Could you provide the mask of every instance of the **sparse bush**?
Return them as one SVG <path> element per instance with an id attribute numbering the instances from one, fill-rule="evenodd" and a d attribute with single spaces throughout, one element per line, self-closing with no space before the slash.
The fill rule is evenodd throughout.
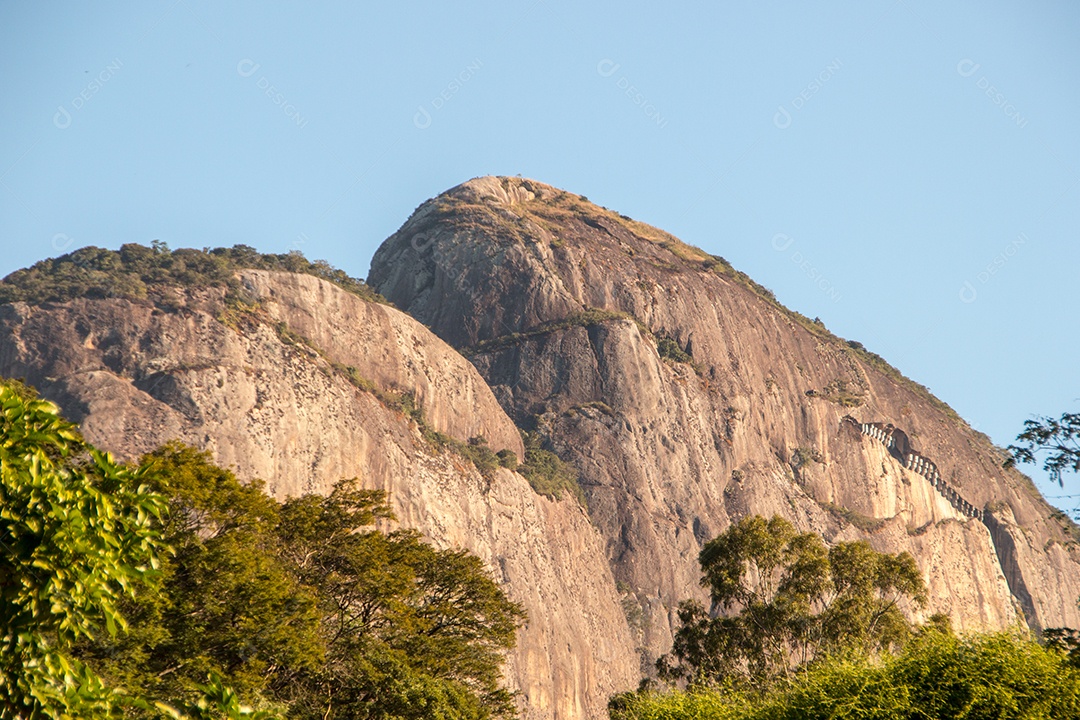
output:
<path id="1" fill-rule="evenodd" d="M 480 473 L 486 478 L 490 478 L 498 467 L 502 466 L 499 457 L 489 447 L 486 440 L 483 436 L 477 436 L 469 439 L 468 443 L 462 445 L 458 448 L 462 455 L 471 461 Z"/>
<path id="2" fill-rule="evenodd" d="M 499 466 L 512 470 L 516 470 L 519 464 L 518 459 L 515 453 L 508 449 L 504 449 L 496 453 Z"/>
<path id="3" fill-rule="evenodd" d="M 814 391 L 808 391 L 806 394 L 811 397 L 816 396 L 846 408 L 860 407 L 864 401 L 864 396 L 860 393 L 850 390 L 847 381 L 840 379 L 835 379 L 826 386 L 820 394 Z"/>
<path id="4" fill-rule="evenodd" d="M 666 337 L 659 337 L 657 341 L 657 349 L 660 357 L 671 360 L 675 362 L 693 364 L 693 359 L 674 339 Z"/>
<path id="5" fill-rule="evenodd" d="M 517 468 L 518 473 L 525 477 L 537 493 L 558 500 L 562 498 L 563 492 L 568 492 L 574 496 L 582 506 L 586 507 L 586 499 L 578 481 L 578 476 L 573 466 L 563 461 L 554 453 L 542 448 L 539 437 L 534 433 L 523 433 L 525 444 L 525 462 Z"/>
<path id="6" fill-rule="evenodd" d="M 472 347 L 467 352 L 473 354 L 493 351 L 504 347 L 511 346 L 523 341 L 573 327 L 591 327 L 603 324 L 610 321 L 622 319 L 632 319 L 644 334 L 650 334 L 641 321 L 627 313 L 596 308 L 588 308 L 580 312 L 570 315 L 562 319 L 544 324 L 523 332 L 516 332 L 483 341 Z"/>
<path id="7" fill-rule="evenodd" d="M 824 461 L 823 457 L 817 449 L 806 447 L 798 447 L 793 452 L 790 463 L 794 469 L 798 469 L 809 464 L 810 462 L 823 463 Z"/>
<path id="8" fill-rule="evenodd" d="M 868 516 L 838 505 L 831 503 L 819 503 L 823 508 L 827 510 L 839 519 L 855 527 L 864 532 L 873 533 L 882 528 L 888 520 Z M 909 535 L 918 533 L 909 532 Z"/>

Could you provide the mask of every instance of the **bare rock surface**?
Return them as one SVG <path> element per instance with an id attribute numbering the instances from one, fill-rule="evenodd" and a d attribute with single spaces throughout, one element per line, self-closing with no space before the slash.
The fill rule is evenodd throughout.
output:
<path id="1" fill-rule="evenodd" d="M 0 306 L 0 375 L 25 378 L 81 425 L 87 439 L 129 461 L 173 438 L 210 450 L 218 463 L 233 467 L 241 478 L 263 478 L 277 498 L 327 490 L 341 477 L 359 477 L 365 486 L 387 490 L 399 523 L 420 531 L 439 547 L 463 547 L 480 556 L 511 597 L 525 605 L 529 618 L 506 665 L 508 685 L 519 692 L 523 718 L 572 720 L 603 717 L 609 695 L 635 687 L 639 674 L 631 638 L 599 534 L 575 499 L 554 502 L 536 494 L 522 476 L 501 468 L 486 479 L 462 456 L 430 447 L 415 423 L 376 395 L 409 390 L 420 400 L 428 423 L 462 441 L 482 433 L 496 448 L 507 447 L 522 455 L 520 436 L 474 368 L 451 348 L 398 310 L 364 301 L 311 276 L 245 271 L 242 279 L 260 306 L 259 312 L 231 316 L 220 291 L 177 293 L 170 308 L 124 299 L 79 300 L 35 306 L 19 303 Z M 375 385 L 374 391 L 359 389 L 335 364 L 352 366 Z"/>
<path id="2" fill-rule="evenodd" d="M 1003 454 L 922 387 L 908 380 L 879 358 L 828 333 L 823 326 L 782 308 L 768 293 L 729 265 L 661 231 L 589 203 L 585 199 L 528 179 L 485 177 L 466 182 L 425 203 L 374 255 L 369 281 L 382 294 L 470 357 L 518 425 L 539 431 L 549 446 L 580 469 L 593 523 L 601 530 L 615 579 L 632 593 L 642 612 L 636 629 L 645 664 L 670 648 L 677 602 L 688 597 L 704 597 L 695 560 L 702 544 L 745 514 L 782 515 L 830 540 L 866 538 L 880 551 L 911 551 L 929 584 L 929 603 L 913 615 L 946 612 L 960 630 L 1002 628 L 1024 619 L 1034 627 L 1079 624 L 1080 562 L 1077 528 L 1043 500 L 1026 476 L 1002 468 Z M 971 508 L 985 509 L 986 522 L 966 516 L 935 486 L 883 446 L 842 421 L 843 416 L 898 426 Z"/>
<path id="3" fill-rule="evenodd" d="M 436 339 L 430 331 L 399 311 L 386 305 L 367 302 L 311 275 L 245 269 L 240 274 L 242 283 L 260 302 L 271 318 L 299 334 L 334 362 L 355 368 L 358 374 L 384 390 L 412 393 L 432 428 L 462 440 L 483 436 L 493 450 L 510 449 L 521 459 L 524 451 L 520 434 L 513 422 L 503 413 L 486 382 L 451 348 Z"/>
<path id="4" fill-rule="evenodd" d="M 463 547 L 477 554 L 530 614 L 506 670 L 528 719 L 603 719 L 609 695 L 632 688 L 658 655 L 670 649 L 679 600 L 703 597 L 696 557 L 704 543 L 747 514 L 781 515 L 831 541 L 865 538 L 880 551 L 912 553 L 928 585 L 927 606 L 906 608 L 917 619 L 944 611 L 960 630 L 997 629 L 1026 621 L 1031 627 L 1080 626 L 1080 532 L 1020 472 L 1002 469 L 1003 453 L 931 394 L 872 354 L 777 304 L 769 292 L 725 263 L 659 230 L 527 178 L 482 177 L 426 201 L 374 255 L 369 282 L 400 309 L 370 302 L 310 275 L 241 270 L 239 301 L 220 290 L 172 289 L 154 301 L 113 298 L 0 305 L 0 375 L 25 378 L 81 425 L 89 440 L 129 460 L 175 438 L 205 449 L 244 478 L 263 478 L 277 498 L 327 490 L 341 477 L 359 477 L 365 486 L 386 489 L 399 521 L 444 547 Z M 428 442 L 431 429 L 463 443 L 482 435 L 492 449 L 524 454 L 520 427 L 577 468 L 589 506 L 539 497 L 521 475 L 501 468 L 485 477 L 463 456 Z M 884 436 L 902 439 L 902 453 Z"/>

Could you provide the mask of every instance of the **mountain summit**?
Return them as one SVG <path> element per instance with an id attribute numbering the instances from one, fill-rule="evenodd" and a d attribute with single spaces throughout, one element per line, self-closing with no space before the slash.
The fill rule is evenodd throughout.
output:
<path id="1" fill-rule="evenodd" d="M 929 603 L 916 614 L 947 613 L 959 629 L 1003 628 L 1021 618 L 1034 628 L 1077 624 L 1080 555 L 1075 526 L 1044 501 L 1026 476 L 1002 468 L 1002 452 L 930 393 L 857 343 L 836 338 L 821 325 L 785 308 L 766 290 L 725 262 L 664 232 L 547 185 L 523 178 L 483 177 L 464 183 L 425 203 L 374 255 L 369 281 L 379 292 L 471 358 L 511 418 L 579 468 L 592 522 L 599 528 L 646 662 L 669 648 L 678 600 L 703 596 L 694 560 L 702 544 L 742 515 L 779 513 L 831 540 L 866 538 L 880 551 L 913 553 L 929 585 Z"/>
<path id="2" fill-rule="evenodd" d="M 877 356 L 776 302 L 771 293 L 725 262 L 658 230 L 553 187 L 522 178 L 487 177 L 471 180 L 427 201 L 376 251 L 367 284 L 295 255 L 266 256 L 244 247 L 206 251 L 124 245 L 118 252 L 89 247 L 18 272 L 0 282 L 0 375 L 24 378 L 80 425 L 88 441 L 129 460 L 172 439 L 207 450 L 244 480 L 261 478 L 278 498 L 328 490 L 343 476 L 387 492 L 400 526 L 416 529 L 439 547 L 462 547 L 477 555 L 528 616 L 505 672 L 528 720 L 602 718 L 610 695 L 634 688 L 657 656 L 670 650 L 680 600 L 706 600 L 696 559 L 703 544 L 746 515 L 781 515 L 830 542 L 865 539 L 879 551 L 912 553 L 928 587 L 926 606 L 904 608 L 916 620 L 944 612 L 959 630 L 1080 625 L 1080 532 L 1017 471 L 1002 468 L 1003 454 L 939 400 Z"/>

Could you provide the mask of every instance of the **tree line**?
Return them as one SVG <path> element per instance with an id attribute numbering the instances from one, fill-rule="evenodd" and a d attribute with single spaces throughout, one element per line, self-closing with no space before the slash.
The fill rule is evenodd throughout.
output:
<path id="1" fill-rule="evenodd" d="M 1025 628 L 957 637 L 945 615 L 935 615 L 918 625 L 906 618 L 925 601 L 925 587 L 911 555 L 878 553 L 865 542 L 840 542 L 829 548 L 814 533 L 798 533 L 785 518 L 743 518 L 704 546 L 699 556 L 703 586 L 709 589 L 711 607 L 687 600 L 678 605 L 678 627 L 671 652 L 657 660 L 655 678 L 645 678 L 637 691 L 614 696 L 608 705 L 611 720 L 991 720 L 1062 720 L 1080 717 L 1080 632 L 1072 628 L 1047 628 L 1038 638 Z M 1059 419 L 1044 417 L 1026 421 L 1004 465 L 1038 462 L 1061 485 L 1063 471 L 1080 472 L 1080 414 L 1064 413 Z"/>
<path id="2" fill-rule="evenodd" d="M 462 551 L 436 550 L 411 531 L 383 531 L 375 524 L 392 518 L 384 494 L 341 480 L 327 496 L 308 495 L 278 502 L 257 482 L 245 484 L 195 449 L 171 442 L 128 467 L 86 442 L 56 408 L 16 381 L 0 381 L 0 718 L 173 718 L 178 720 L 299 718 L 513 718 L 514 699 L 501 684 L 501 661 L 525 615 L 493 582 L 478 559 Z M 915 625 L 906 618 L 926 600 L 921 576 L 911 555 L 879 553 L 863 540 L 827 546 L 817 534 L 799 532 L 784 518 L 745 517 L 703 547 L 699 560 L 711 607 L 690 600 L 680 604 L 674 645 L 638 691 L 611 698 L 612 720 L 700 718 L 766 720 L 805 718 L 1080 718 L 1080 639 L 1068 628 L 1048 629 L 1039 643 L 1022 630 L 957 637 L 943 615 Z M 1076 469 L 1077 417 L 1068 414 L 1059 421 L 1031 421 L 1011 451 L 1020 462 L 1049 451 L 1049 470 Z"/>
<path id="3" fill-rule="evenodd" d="M 278 502 L 257 482 L 245 484 L 197 450 L 172 442 L 128 467 L 86 442 L 53 406 L 19 383 L 0 383 L 0 716 L 7 718 L 483 718 L 513 717 L 514 699 L 501 683 L 501 664 L 525 612 L 499 589 L 477 558 L 461 550 L 436 550 L 412 530 L 379 531 L 374 523 L 393 517 L 382 492 L 362 489 L 352 479 L 339 482 L 328 496 L 309 495 Z"/>
<path id="4" fill-rule="evenodd" d="M 28 268 L 18 270 L 0 280 L 0 304 L 19 301 L 31 303 L 60 302 L 82 297 L 97 298 L 115 297 L 132 298 L 147 298 L 167 287 L 198 289 L 216 287 L 233 294 L 240 292 L 240 284 L 235 275 L 240 269 L 257 269 L 309 274 L 335 284 L 347 291 L 374 302 L 386 302 L 379 294 L 364 282 L 321 260 L 309 261 L 298 251 L 282 254 L 262 254 L 252 247 L 240 244 L 227 248 L 200 249 L 184 248 L 172 250 L 163 242 L 155 240 L 150 247 L 134 243 L 123 244 L 118 251 L 92 246 L 83 247 L 65 255 L 40 261 Z"/>

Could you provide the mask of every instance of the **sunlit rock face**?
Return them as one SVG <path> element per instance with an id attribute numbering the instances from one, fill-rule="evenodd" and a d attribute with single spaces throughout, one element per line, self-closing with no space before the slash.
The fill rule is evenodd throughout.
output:
<path id="1" fill-rule="evenodd" d="M 474 179 L 424 203 L 374 256 L 369 281 L 398 308 L 371 302 L 309 275 L 249 270 L 238 273 L 243 303 L 230 305 L 220 290 L 173 289 L 164 303 L 113 298 L 0 305 L 0 375 L 24 378 L 61 406 L 93 442 L 131 460 L 173 438 L 206 449 L 245 479 L 262 478 L 278 498 L 328 490 L 342 476 L 388 491 L 400 525 L 417 529 L 438 545 L 474 551 L 530 616 L 507 663 L 507 679 L 529 720 L 603 718 L 609 695 L 634 688 L 657 656 L 670 649 L 678 601 L 704 597 L 696 559 L 702 544 L 747 514 L 780 515 L 830 541 L 866 538 L 877 550 L 912 552 L 929 586 L 927 605 L 905 609 L 916 619 L 944 611 L 960 630 L 1002 628 L 1024 620 L 1033 627 L 1080 626 L 1075 600 L 1080 593 L 1077 529 L 1044 501 L 1024 475 L 1002 468 L 1003 454 L 938 400 L 880 360 L 778 305 L 771 295 L 725 263 L 662 232 L 552 187 L 523 178 Z M 482 436 L 491 449 L 525 453 L 519 429 L 532 432 L 578 470 L 588 506 L 540 497 L 518 473 L 502 468 L 484 477 L 463 456 L 425 440 L 425 428 L 463 443 Z"/>
<path id="2" fill-rule="evenodd" d="M 425 203 L 375 254 L 369 280 L 385 296 L 470 357 L 511 417 L 522 427 L 536 428 L 559 453 L 580 469 L 592 520 L 604 538 L 606 553 L 619 587 L 629 589 L 642 613 L 633 628 L 647 663 L 670 647 L 678 600 L 703 596 L 695 560 L 702 543 L 745 514 L 779 514 L 832 540 L 866 538 L 880 551 L 913 553 L 929 585 L 929 603 L 911 610 L 916 618 L 946 612 L 960 630 L 1007 627 L 1022 618 L 1034 627 L 1076 625 L 1080 577 L 1075 527 L 1047 504 L 1022 474 L 1002 469 L 1002 453 L 926 391 L 876 357 L 833 336 L 820 324 L 781 308 L 768 292 L 725 263 L 662 232 L 552 187 L 526 179 L 485 177 L 469 181 Z M 896 427 L 894 446 L 861 430 L 863 424 Z"/>
<path id="3" fill-rule="evenodd" d="M 262 478 L 278 498 L 328 490 L 341 477 L 358 477 L 365 486 L 386 489 L 400 525 L 417 529 L 440 547 L 463 547 L 480 556 L 511 597 L 524 605 L 529 615 L 506 666 L 508 687 L 518 692 L 523 718 L 554 719 L 601 718 L 609 695 L 635 687 L 639 677 L 638 660 L 600 536 L 575 498 L 555 502 L 536 494 L 523 477 L 504 468 L 485 478 L 462 456 L 433 448 L 413 421 L 386 399 L 407 391 L 415 397 L 428 427 L 462 442 L 483 435 L 493 450 L 508 449 L 523 457 L 522 438 L 474 367 L 420 324 L 392 307 L 366 302 L 312 276 L 244 270 L 240 280 L 257 312 L 230 317 L 220 291 L 174 292 L 167 308 L 123 299 L 83 300 L 38 306 L 17 303 L 0 306 L 0 375 L 25 378 L 78 422 L 89 440 L 129 461 L 173 438 L 210 450 L 219 464 L 233 467 L 243 479 Z"/>

